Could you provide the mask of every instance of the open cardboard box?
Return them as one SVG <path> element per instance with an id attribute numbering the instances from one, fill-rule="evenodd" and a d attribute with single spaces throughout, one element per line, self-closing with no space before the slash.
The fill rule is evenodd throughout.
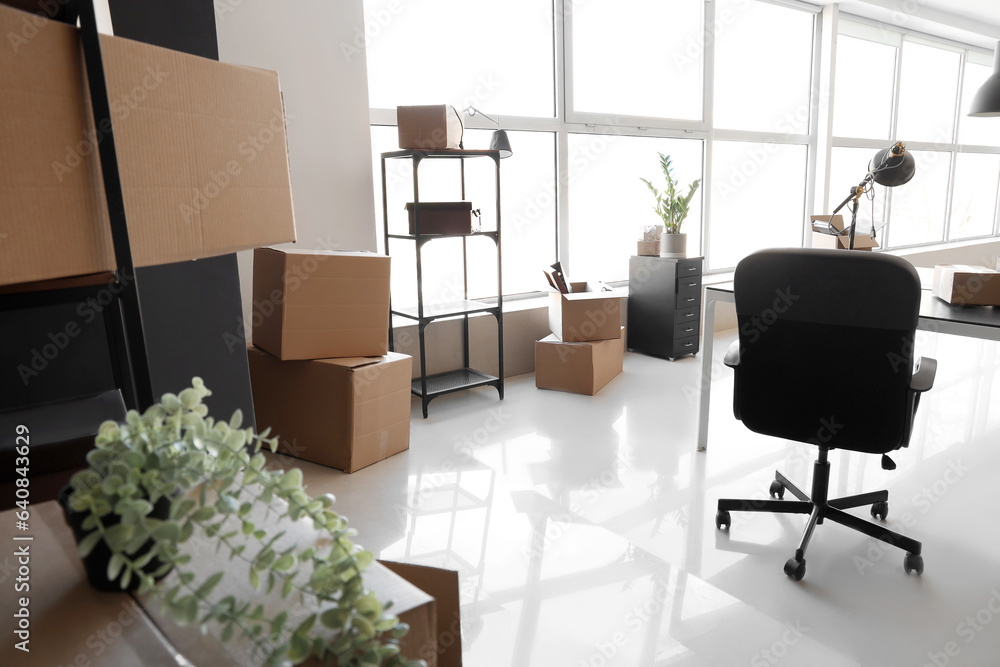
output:
<path id="1" fill-rule="evenodd" d="M 407 355 L 391 352 L 383 356 L 293 361 L 282 361 L 260 349 L 248 347 L 248 355 L 256 422 L 280 437 L 279 450 L 290 455 L 351 473 L 407 449 L 409 444 L 412 359 Z"/>
<path id="2" fill-rule="evenodd" d="M 848 234 L 836 236 L 813 231 L 812 236 L 812 248 L 848 249 L 850 242 Z M 879 247 L 877 240 L 872 238 L 870 234 L 855 233 L 854 250 L 861 250 L 870 251 L 874 248 Z M 841 231 L 845 230 L 843 216 L 838 214 L 833 216 L 825 215 L 811 216 L 811 221 L 829 223 L 832 228 Z"/>
<path id="3" fill-rule="evenodd" d="M 588 395 L 594 395 L 623 371 L 624 337 L 598 341 L 572 342 L 561 341 L 553 334 L 535 343 L 535 367 L 536 387 Z"/>
<path id="4" fill-rule="evenodd" d="M 254 252 L 253 277 L 253 302 L 254 312 L 252 339 L 254 344 L 283 360 L 319 359 L 335 357 L 365 357 L 386 355 L 388 348 L 390 289 L 390 258 L 385 255 L 361 252 L 342 252 L 318 250 L 258 248 Z"/>
<path id="5" fill-rule="evenodd" d="M 101 45 L 133 261 L 139 267 L 208 257 L 295 239 L 284 115 L 277 73 L 223 63 L 122 38 L 101 35 Z M 25 25 L 32 29 L 31 39 L 17 38 L 0 51 L 0 147 L 0 197 L 4 211 L 0 219 L 0 286 L 111 271 L 116 267 L 97 146 L 108 128 L 95 126 L 85 76 L 78 28 L 0 5 L 0 34 L 21 38 Z"/>
<path id="6" fill-rule="evenodd" d="M 578 342 L 599 340 L 616 339 L 621 337 L 621 297 L 605 289 L 603 284 L 582 282 L 569 282 L 570 293 L 549 292 L 548 316 L 550 329 L 559 341 Z"/>
<path id="7" fill-rule="evenodd" d="M 955 265 L 935 265 L 932 293 L 950 304 L 957 305 L 1000 306 L 1000 271 L 981 266 Z"/>

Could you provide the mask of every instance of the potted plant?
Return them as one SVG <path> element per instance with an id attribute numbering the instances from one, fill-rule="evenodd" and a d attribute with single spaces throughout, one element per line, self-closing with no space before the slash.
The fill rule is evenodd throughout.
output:
<path id="1" fill-rule="evenodd" d="M 668 186 L 662 193 L 649 181 L 641 178 L 656 198 L 656 205 L 654 209 L 663 222 L 663 232 L 660 238 L 660 257 L 686 257 L 686 234 L 681 233 L 681 225 L 689 213 L 690 203 L 701 182 L 698 178 L 690 184 L 687 194 L 681 195 L 678 189 L 679 183 L 674 179 L 671 157 L 658 152 L 661 167 Z"/>
<path id="2" fill-rule="evenodd" d="M 75 475 L 62 497 L 68 522 L 78 521 L 78 552 L 85 559 L 91 558 L 98 546 L 105 548 L 104 583 L 150 595 L 179 625 L 198 624 L 204 631 L 214 627 L 223 643 L 237 636 L 248 637 L 267 665 L 298 664 L 312 656 L 341 665 L 387 665 L 395 667 L 427 667 L 422 660 L 408 661 L 400 655 L 399 640 L 407 630 L 365 586 L 361 575 L 374 556 L 354 545 L 345 519 L 332 510 L 333 496 L 311 497 L 303 490 L 301 470 L 268 470 L 261 448 L 265 443 L 275 450 L 277 440 L 241 427 L 242 415 L 238 410 L 228 422 L 212 420 L 202 399 L 212 394 L 198 377 L 193 379 L 192 386 L 176 395 L 168 394 L 142 414 L 130 410 L 123 425 L 111 421 L 102 423 L 86 468 Z M 213 593 L 232 571 L 227 560 L 241 559 L 254 589 L 278 590 L 297 613 L 300 601 L 310 597 L 317 612 L 291 622 L 288 611 L 271 612 L 255 597 L 245 600 Z M 284 533 L 277 526 L 308 517 L 321 538 L 310 545 L 277 546 Z M 193 536 L 216 543 L 219 567 L 191 566 L 192 557 L 184 548 Z M 88 564 L 88 577 L 98 567 Z"/>

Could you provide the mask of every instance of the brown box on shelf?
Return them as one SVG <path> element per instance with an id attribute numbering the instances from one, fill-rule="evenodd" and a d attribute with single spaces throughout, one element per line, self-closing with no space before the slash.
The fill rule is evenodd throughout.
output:
<path id="1" fill-rule="evenodd" d="M 637 241 L 637 256 L 659 256 L 659 249 L 660 245 L 658 241 Z"/>
<path id="2" fill-rule="evenodd" d="M 1000 271 L 981 266 L 955 265 L 935 265 L 932 291 L 934 295 L 953 305 L 971 305 L 1000 306 Z"/>
<path id="3" fill-rule="evenodd" d="M 623 371 L 624 339 L 619 328 L 619 338 L 599 341 L 573 342 L 562 342 L 553 334 L 535 343 L 535 362 L 536 388 L 550 389 L 592 396 Z"/>
<path id="4" fill-rule="evenodd" d="M 385 355 L 388 349 L 390 286 L 390 260 L 388 256 L 373 253 L 288 249 L 259 248 L 254 251 L 252 343 L 283 360 L 292 360 Z"/>
<path id="5" fill-rule="evenodd" d="M 342 358 L 299 361 L 282 361 L 262 350 L 250 347 L 248 353 L 256 421 L 261 429 L 270 427 L 273 434 L 280 437 L 280 450 L 288 454 L 350 473 L 407 449 L 409 442 L 412 360 L 410 356 L 391 352 L 383 356 Z"/>
<path id="6" fill-rule="evenodd" d="M 133 262 L 140 267 L 208 257 L 295 239 L 284 116 L 277 74 L 266 70 L 230 65 L 118 37 L 100 36 Z M 4 146 L 0 169 L 0 200 L 5 208 L 0 233 L 0 286 L 109 271 L 116 266 L 96 144 L 108 128 L 95 128 L 85 81 L 78 28 L 52 20 L 30 25 L 34 35 L 0 52 L 0 145 Z M 22 27 L 38 17 L 0 5 L 0 34 L 21 35 Z"/>
<path id="7" fill-rule="evenodd" d="M 462 138 L 463 126 L 461 116 L 453 106 L 441 104 L 437 105 L 397 106 L 397 119 L 399 147 L 403 149 L 420 149 L 424 150 L 445 149 L 458 149 Z"/>
<path id="8" fill-rule="evenodd" d="M 559 340 L 567 342 L 578 342 L 621 338 L 621 297 L 604 290 L 604 285 L 580 282 L 570 282 L 570 294 L 549 293 L 548 317 L 550 329 Z"/>
<path id="9" fill-rule="evenodd" d="M 419 208 L 421 234 L 470 234 L 472 230 L 472 203 L 467 201 L 457 202 L 420 202 L 417 206 L 412 202 L 407 203 L 405 207 L 408 213 L 409 227 L 409 234 L 416 234 L 416 220 L 415 209 Z"/>
<path id="10" fill-rule="evenodd" d="M 830 249 L 849 249 L 849 235 L 832 235 L 819 232 L 813 230 L 812 237 L 812 247 Z M 825 215 L 811 216 L 811 222 L 829 223 L 829 228 L 842 232 L 845 228 L 843 218 L 840 214 L 833 216 Z M 854 250 L 870 251 L 874 248 L 879 246 L 878 242 L 868 234 L 855 233 Z"/>

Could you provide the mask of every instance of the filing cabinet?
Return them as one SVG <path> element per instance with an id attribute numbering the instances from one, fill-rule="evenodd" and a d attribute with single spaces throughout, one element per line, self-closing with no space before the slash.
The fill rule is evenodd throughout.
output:
<path id="1" fill-rule="evenodd" d="M 699 352 L 702 291 L 702 270 L 703 258 L 670 258 L 643 256 L 632 256 L 629 265 L 629 284 L 627 348 L 641 353 L 671 359 Z"/>

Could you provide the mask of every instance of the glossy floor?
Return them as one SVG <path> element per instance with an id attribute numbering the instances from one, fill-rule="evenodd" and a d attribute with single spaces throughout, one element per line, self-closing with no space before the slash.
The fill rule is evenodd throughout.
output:
<path id="1" fill-rule="evenodd" d="M 891 523 L 924 542 L 925 573 L 920 577 L 903 573 L 902 553 L 831 522 L 819 527 L 808 550 L 806 578 L 795 584 L 781 572 L 798 541 L 805 517 L 736 514 L 728 534 L 714 528 L 715 503 L 719 497 L 764 497 L 776 467 L 808 489 L 814 448 L 752 435 L 731 417 L 732 382 L 727 369 L 717 364 L 708 452 L 695 452 L 696 400 L 701 358 L 667 361 L 628 353 L 624 372 L 594 398 L 536 389 L 531 374 L 510 379 L 502 403 L 491 388 L 435 399 L 424 421 L 414 400 L 410 450 L 351 475 L 302 462 L 312 493 L 333 492 L 366 547 L 380 557 L 454 568 L 461 576 L 464 662 L 468 667 L 682 666 L 1000 666 L 1000 659 L 1000 453 L 1000 344 L 921 332 L 919 353 L 939 359 L 937 385 L 923 400 L 911 447 L 896 453 L 897 471 L 882 471 L 878 457 L 836 452 L 832 456 L 831 496 L 889 488 Z M 730 338 L 716 340 L 720 355 Z"/>

